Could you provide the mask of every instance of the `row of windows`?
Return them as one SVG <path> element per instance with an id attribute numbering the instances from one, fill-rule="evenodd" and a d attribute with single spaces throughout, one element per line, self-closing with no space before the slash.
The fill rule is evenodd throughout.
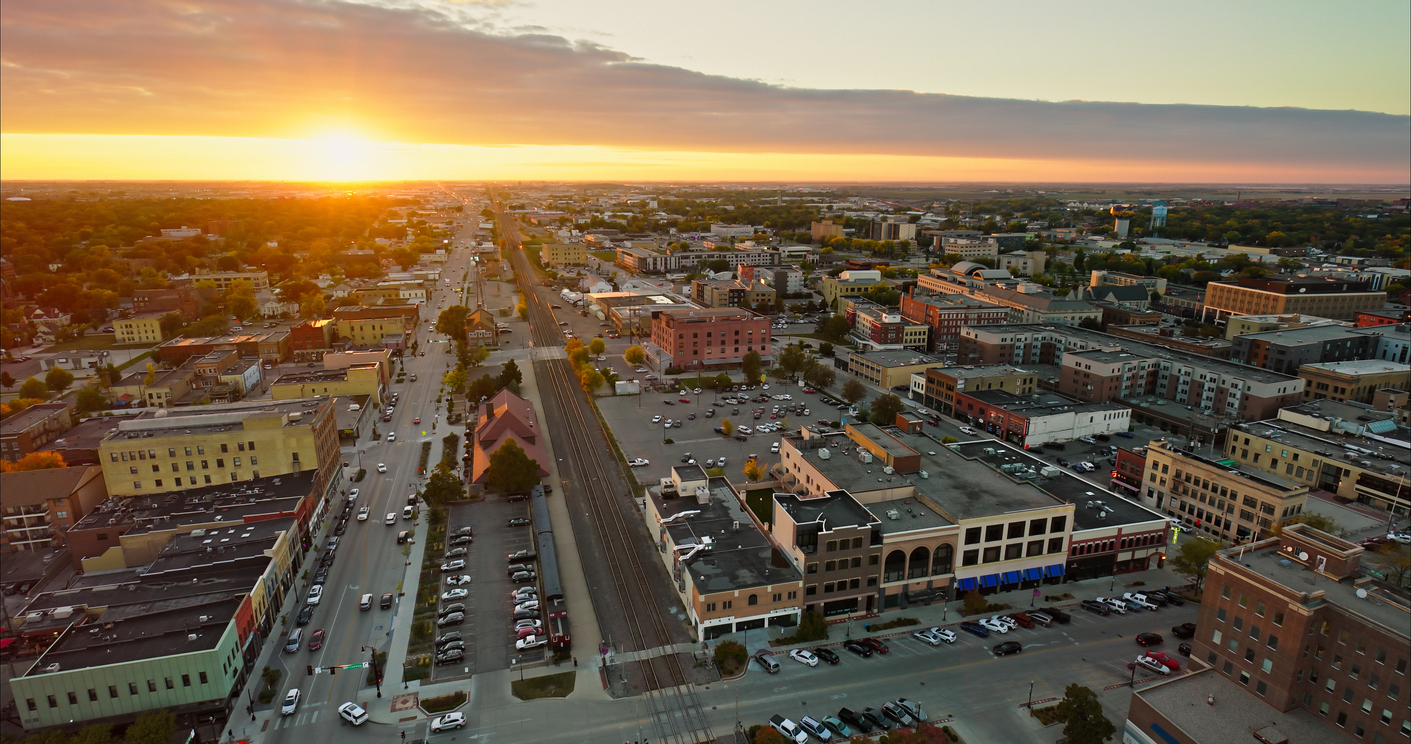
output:
<path id="1" fill-rule="evenodd" d="M 157 459 L 157 450 L 153 449 L 116 452 L 110 452 L 110 458 L 112 462 L 122 462 Z M 235 442 L 237 452 L 256 451 L 256 445 L 254 441 Z M 194 449 L 196 455 L 206 455 L 206 447 L 202 445 L 196 445 Z M 230 452 L 230 443 L 220 443 L 220 453 L 225 454 Z M 178 456 L 176 447 L 168 447 L 167 456 L 173 458 Z M 193 446 L 186 446 L 182 448 L 185 456 L 193 456 Z"/>
<path id="2" fill-rule="evenodd" d="M 747 598 L 747 606 L 756 606 L 759 602 L 759 598 L 757 594 L 750 594 Z M 733 605 L 733 600 L 724 600 L 719 603 L 721 609 L 732 609 Z M 772 600 L 775 604 L 784 600 L 785 593 L 773 593 Z M 706 612 L 715 612 L 717 607 L 717 602 L 706 603 Z M 799 593 L 795 590 L 786 592 L 788 600 L 796 600 Z"/>
<path id="3" fill-rule="evenodd" d="M 110 699 L 115 699 L 120 696 L 118 685 L 107 685 L 107 692 Z M 87 701 L 94 702 L 99 700 L 98 690 L 94 688 L 87 688 Z M 67 694 L 68 705 L 79 705 L 78 694 L 70 690 Z M 128 694 L 132 696 L 140 695 L 139 688 L 136 682 L 128 682 Z M 155 693 L 159 691 L 155 680 L 147 679 L 146 684 L 148 693 Z M 181 681 L 184 688 L 192 686 L 192 679 L 190 674 L 181 674 Z M 33 698 L 28 698 L 26 702 L 29 712 L 38 711 L 37 701 Z M 59 704 L 55 695 L 47 695 L 47 703 L 49 708 L 57 708 Z M 204 670 L 198 673 L 199 684 L 205 685 L 209 683 L 208 676 Z M 164 677 L 165 689 L 170 690 L 175 689 L 175 684 L 172 677 Z"/>
<path id="4" fill-rule="evenodd" d="M 216 469 L 225 469 L 225 458 L 216 458 Z M 210 465 L 208 460 L 200 460 L 200 470 L 210 470 Z M 194 461 L 185 461 L 185 468 L 188 472 L 196 469 Z M 170 468 L 173 473 L 181 472 L 180 463 L 172 462 Z M 242 457 L 233 457 L 232 461 L 234 467 L 242 467 Z M 161 473 L 160 465 L 154 464 L 150 467 L 152 473 Z M 251 455 L 249 459 L 251 466 L 258 465 L 257 456 Z M 137 466 L 130 466 L 130 474 L 135 475 L 139 473 Z"/>
<path id="5" fill-rule="evenodd" d="M 1041 518 L 1028 521 L 1017 521 L 1006 524 L 991 524 L 983 528 L 983 542 L 994 542 L 1006 539 L 1019 539 L 1025 537 L 1026 525 L 1030 536 L 1063 532 L 1066 528 L 1066 515 L 1052 517 L 1051 519 Z M 981 540 L 982 527 L 972 527 L 965 530 L 964 545 L 980 544 Z"/>
<path id="6" fill-rule="evenodd" d="M 855 590 L 861 588 L 861 581 L 857 577 L 849 580 L 843 580 L 836 582 L 825 582 L 823 586 L 823 594 L 829 594 L 844 591 Z M 805 596 L 816 596 L 818 593 L 818 585 L 807 585 L 805 588 Z M 878 579 L 875 575 L 866 577 L 866 587 L 876 587 Z"/>
<path id="7" fill-rule="evenodd" d="M 982 563 L 991 563 L 1003 560 L 1012 560 L 1024 557 L 1029 557 L 1064 552 L 1064 541 L 1062 537 L 1048 539 L 1047 551 L 1044 550 L 1044 540 L 1036 540 L 1025 543 L 1014 543 L 1003 546 L 1003 558 L 1001 558 L 1001 546 L 984 547 L 982 555 L 980 550 L 965 550 L 962 555 L 962 566 L 970 566 Z"/>

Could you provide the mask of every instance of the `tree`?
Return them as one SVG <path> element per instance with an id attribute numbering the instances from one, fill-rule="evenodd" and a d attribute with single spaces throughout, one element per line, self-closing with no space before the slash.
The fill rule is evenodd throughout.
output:
<path id="1" fill-rule="evenodd" d="M 83 728 L 70 740 L 70 744 L 114 744 L 111 730 L 112 724 L 103 723 L 90 725 Z"/>
<path id="2" fill-rule="evenodd" d="M 822 364 L 814 364 L 805 372 L 804 377 L 805 381 L 817 388 L 827 388 L 832 386 L 836 380 L 836 374 L 832 367 Z"/>
<path id="3" fill-rule="evenodd" d="M 179 311 L 170 311 L 162 316 L 159 320 L 159 327 L 164 338 L 172 338 L 179 334 L 182 329 L 186 324 L 185 317 Z"/>
<path id="4" fill-rule="evenodd" d="M 1398 586 L 1405 586 L 1409 577 L 1411 577 L 1411 547 L 1392 543 L 1388 543 L 1377 548 L 1375 552 L 1383 561 L 1381 567 L 1387 579 Z"/>
<path id="5" fill-rule="evenodd" d="M 631 365 L 641 365 L 645 360 L 645 352 L 641 346 L 634 345 L 626 349 L 624 353 L 624 360 Z"/>
<path id="6" fill-rule="evenodd" d="M 856 405 L 856 403 L 866 397 L 867 391 L 864 385 L 855 378 L 849 378 L 842 388 L 841 393 L 842 399 L 850 405 Z"/>
<path id="7" fill-rule="evenodd" d="M 300 315 L 307 318 L 315 318 L 320 317 L 325 313 L 327 308 L 326 301 L 322 294 L 312 294 L 304 297 L 299 303 L 300 311 Z"/>
<path id="8" fill-rule="evenodd" d="M 581 385 L 585 393 L 592 394 L 606 382 L 606 379 L 602 373 L 591 367 L 585 366 L 580 369 L 579 377 Z"/>
<path id="9" fill-rule="evenodd" d="M 512 439 L 508 439 L 490 455 L 485 479 L 487 488 L 494 492 L 505 493 L 519 493 L 526 492 L 539 482 L 539 474 L 540 464 L 528 456 L 523 449 Z"/>
<path id="10" fill-rule="evenodd" d="M 1210 559 L 1220 548 L 1218 543 L 1201 537 L 1191 536 L 1180 540 L 1176 554 L 1171 560 L 1172 567 L 1181 573 L 1195 577 L 1198 586 L 1203 583 Z"/>
<path id="11" fill-rule="evenodd" d="M 844 315 L 832 315 L 827 318 L 820 320 L 816 326 L 816 331 L 822 339 L 836 344 L 845 341 L 851 330 L 851 326 Z"/>
<path id="12" fill-rule="evenodd" d="M 762 480 L 766 471 L 762 463 L 757 459 L 750 459 L 745 462 L 743 469 L 743 473 L 750 482 Z"/>
<path id="13" fill-rule="evenodd" d="M 70 387 L 74 380 L 74 376 L 69 372 L 57 366 L 49 370 L 45 377 L 45 383 L 48 388 L 56 393 L 62 392 Z"/>
<path id="14" fill-rule="evenodd" d="M 90 412 L 107 409 L 108 405 L 108 399 L 99 388 L 84 386 L 78 392 L 76 398 L 76 406 L 79 411 Z"/>
<path id="15" fill-rule="evenodd" d="M 465 498 L 465 489 L 461 480 L 450 467 L 441 462 L 434 470 L 427 483 L 422 495 L 428 504 L 439 506 Z"/>
<path id="16" fill-rule="evenodd" d="M 731 436 L 735 430 L 735 426 L 729 418 L 724 418 L 720 425 L 723 435 L 727 437 Z"/>
<path id="17" fill-rule="evenodd" d="M 145 367 L 145 373 L 142 384 L 145 386 L 150 386 L 156 381 L 156 373 L 155 364 L 151 362 L 148 362 Z"/>
<path id="18" fill-rule="evenodd" d="M 752 384 L 757 383 L 760 379 L 763 367 L 762 356 L 756 351 L 749 351 L 742 360 L 741 367 L 743 377 L 745 381 Z"/>
<path id="19" fill-rule="evenodd" d="M 486 347 L 481 345 L 472 345 L 467 349 L 465 357 L 467 366 L 478 367 L 489 357 L 490 353 Z"/>
<path id="20" fill-rule="evenodd" d="M 511 358 L 504 363 L 500 374 L 497 380 L 497 384 L 502 388 L 509 387 L 512 381 L 516 386 L 522 383 L 523 378 L 522 373 L 514 359 Z"/>
<path id="21" fill-rule="evenodd" d="M 442 385 L 448 390 L 456 394 L 464 393 L 468 380 L 468 375 L 467 370 L 463 367 L 457 366 L 449 371 L 443 376 Z"/>
<path id="22" fill-rule="evenodd" d="M 890 426 L 895 425 L 897 415 L 905 408 L 898 396 L 889 393 L 879 396 L 871 402 L 871 422 L 880 426 Z"/>
<path id="23" fill-rule="evenodd" d="M 606 345 L 604 340 L 600 338 L 592 338 L 588 344 L 588 349 L 591 355 L 598 356 L 605 352 Z"/>
<path id="24" fill-rule="evenodd" d="M 1151 306 L 1154 307 L 1160 306 L 1162 301 L 1162 294 L 1157 290 L 1153 289 L 1150 294 L 1149 301 Z"/>
<path id="25" fill-rule="evenodd" d="M 526 304 L 521 301 L 516 305 L 516 313 L 522 320 L 527 321 L 528 315 L 528 309 Z"/>
<path id="26" fill-rule="evenodd" d="M 800 345 L 791 344 L 783 350 L 777 361 L 777 368 L 786 379 L 794 379 L 796 375 L 805 369 L 811 360 L 808 354 Z"/>
<path id="27" fill-rule="evenodd" d="M 1103 330 L 1100 320 L 1090 317 L 1083 317 L 1079 323 L 1079 327 L 1090 330 L 1099 331 Z"/>
<path id="28" fill-rule="evenodd" d="M 1063 733 L 1071 744 L 1099 744 L 1110 740 L 1116 732 L 1115 727 L 1103 713 L 1102 705 L 1093 691 L 1087 687 L 1074 683 L 1067 686 L 1064 697 L 1057 705 L 1057 712 L 1059 719 L 1065 721 Z"/>
<path id="29" fill-rule="evenodd" d="M 821 357 L 832 357 L 834 354 L 834 343 L 824 342 L 820 344 L 819 353 Z"/>
<path id="30" fill-rule="evenodd" d="M 436 332 L 446 336 L 459 343 L 464 343 L 466 339 L 466 324 L 469 313 L 469 309 L 463 305 L 454 304 L 441 311 L 433 328 Z"/>
<path id="31" fill-rule="evenodd" d="M 498 392 L 500 388 L 495 378 L 493 378 L 488 374 L 484 374 L 470 384 L 466 392 L 466 399 L 473 404 L 478 402 L 483 399 L 488 399 L 494 396 Z"/>
<path id="32" fill-rule="evenodd" d="M 48 469 L 58 469 L 68 467 L 61 454 L 56 452 L 31 452 L 12 463 L 7 460 L 0 460 L 0 471 L 7 472 L 17 472 Z"/>
<path id="33" fill-rule="evenodd" d="M 37 399 L 43 400 L 48 398 L 49 393 L 48 389 L 43 382 L 34 377 L 28 377 L 21 386 L 18 397 L 22 398 Z"/>
<path id="34" fill-rule="evenodd" d="M 226 296 L 225 305 L 228 312 L 243 321 L 252 317 L 257 313 L 258 304 L 253 295 L 243 294 L 237 294 L 233 293 Z"/>
<path id="35" fill-rule="evenodd" d="M 1289 525 L 1301 523 L 1334 536 L 1341 536 L 1345 530 L 1332 518 L 1322 514 L 1311 512 L 1305 512 L 1288 519 L 1275 527 L 1271 534 L 1277 535 L 1282 533 L 1283 528 Z"/>
<path id="36" fill-rule="evenodd" d="M 0 371 L 0 389 L 8 389 L 14 386 L 17 382 L 7 369 L 4 371 Z"/>

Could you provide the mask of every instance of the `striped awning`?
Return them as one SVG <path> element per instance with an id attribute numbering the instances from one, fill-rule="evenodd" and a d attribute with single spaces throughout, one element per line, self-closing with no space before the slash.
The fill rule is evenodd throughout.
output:
<path id="1" fill-rule="evenodd" d="M 1046 577 L 1055 577 L 1064 575 L 1064 567 L 1062 563 L 1049 566 L 1044 569 Z"/>
<path id="2" fill-rule="evenodd" d="M 972 590 L 977 587 L 977 582 L 975 578 L 961 578 L 958 583 L 958 589 L 962 591 Z"/>
<path id="3" fill-rule="evenodd" d="M 998 586 L 999 580 L 999 576 L 996 574 L 981 576 L 980 581 L 981 586 L 988 587 Z"/>
<path id="4" fill-rule="evenodd" d="M 1042 569 L 1038 568 L 1029 568 L 1024 571 L 1024 576 L 1025 580 L 1038 580 L 1042 578 Z"/>
<path id="5" fill-rule="evenodd" d="M 1021 576 L 1020 572 L 1014 571 L 1012 572 L 1003 572 L 1001 575 L 1001 584 L 1015 584 L 1021 582 Z"/>

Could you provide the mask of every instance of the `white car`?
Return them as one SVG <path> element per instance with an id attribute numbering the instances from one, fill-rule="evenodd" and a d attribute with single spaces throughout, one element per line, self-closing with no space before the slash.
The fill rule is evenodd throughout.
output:
<path id="1" fill-rule="evenodd" d="M 515 611 L 538 610 L 540 606 L 538 600 L 526 600 L 515 604 L 514 609 Z"/>
<path id="2" fill-rule="evenodd" d="M 1113 611 L 1119 614 L 1126 614 L 1129 608 L 1127 604 L 1122 600 L 1115 598 L 1110 598 L 1098 597 L 1095 601 L 1105 604 Z"/>
<path id="3" fill-rule="evenodd" d="M 937 646 L 941 644 L 943 640 L 936 630 L 927 628 L 913 633 L 913 637 L 932 646 Z"/>
<path id="4" fill-rule="evenodd" d="M 1006 616 L 994 615 L 990 619 L 994 621 L 1003 624 L 1012 630 L 1018 628 L 1019 626 L 1018 622 Z"/>
<path id="5" fill-rule="evenodd" d="M 466 561 L 463 559 L 457 559 L 441 564 L 440 569 L 443 573 L 457 571 L 464 569 L 466 565 Z"/>
<path id="6" fill-rule="evenodd" d="M 1091 444 L 1096 444 L 1096 439 L 1090 436 L 1079 437 L 1079 441 L 1084 443 Z"/>
<path id="7" fill-rule="evenodd" d="M 357 521 L 365 521 L 369 518 L 370 508 L 364 505 L 359 511 L 357 515 Z"/>
<path id="8" fill-rule="evenodd" d="M 773 442 L 770 448 L 770 454 L 778 454 L 780 450 L 780 446 L 779 442 Z"/>
<path id="9" fill-rule="evenodd" d="M 348 496 L 348 500 L 356 500 L 360 494 L 360 490 L 358 488 L 354 488 L 349 491 Z"/>
<path id="10" fill-rule="evenodd" d="M 396 436 L 395 432 L 388 434 L 386 438 L 386 442 L 396 442 Z"/>
<path id="11" fill-rule="evenodd" d="M 441 598 L 444 601 L 463 599 L 468 596 L 468 590 L 463 588 L 455 588 L 442 593 Z"/>
<path id="12" fill-rule="evenodd" d="M 323 587 L 322 585 L 314 585 L 309 592 L 306 603 L 311 606 L 316 606 L 320 604 Z"/>
<path id="13" fill-rule="evenodd" d="M 531 619 L 516 621 L 514 628 L 517 631 L 523 629 L 531 629 L 538 630 L 542 628 L 542 621 Z"/>
<path id="14" fill-rule="evenodd" d="M 653 417 L 651 423 L 655 424 L 663 422 L 663 417 L 659 415 Z"/>
<path id="15" fill-rule="evenodd" d="M 341 717 L 356 726 L 366 722 L 369 717 L 365 709 L 353 702 L 346 702 L 338 707 L 338 712 Z"/>
<path id="16" fill-rule="evenodd" d="M 451 586 L 459 586 L 471 583 L 472 577 L 467 574 L 461 574 L 459 575 L 446 577 L 447 584 Z"/>
<path id="17" fill-rule="evenodd" d="M 949 629 L 933 628 L 930 630 L 944 642 L 952 644 L 956 642 L 957 636 L 955 632 Z"/>
<path id="18" fill-rule="evenodd" d="M 1009 631 L 1009 626 L 1003 622 L 998 622 L 991 618 L 980 619 L 979 624 L 991 631 L 1002 634 L 1007 634 Z"/>
<path id="19" fill-rule="evenodd" d="M 389 525 L 393 525 L 397 522 L 397 517 L 396 513 L 389 512 L 386 516 L 384 520 L 384 524 Z"/>
<path id="20" fill-rule="evenodd" d="M 628 462 L 630 467 L 644 467 L 650 465 L 649 460 L 639 457 Z"/>
<path id="21" fill-rule="evenodd" d="M 766 390 L 770 389 L 770 385 L 766 383 L 761 386 L 761 390 Z"/>
<path id="22" fill-rule="evenodd" d="M 721 457 L 716 460 L 716 466 L 722 468 L 726 467 L 726 457 Z"/>
<path id="23" fill-rule="evenodd" d="M 281 710 L 281 715 L 290 715 L 295 713 L 300 700 L 301 694 L 299 688 L 292 688 L 286 695 Z"/>
<path id="24" fill-rule="evenodd" d="M 445 730 L 449 730 L 460 729 L 464 727 L 466 720 L 464 714 L 460 712 L 452 712 L 436 718 L 430 723 L 430 732 L 435 733 Z"/>
<path id="25" fill-rule="evenodd" d="M 959 428 L 962 433 L 969 435 L 973 435 L 977 434 L 976 430 L 968 426 L 963 426 Z"/>
<path id="26" fill-rule="evenodd" d="M 817 655 L 810 651 L 805 649 L 794 649 L 789 652 L 789 657 L 805 665 L 812 667 L 816 667 L 820 661 Z"/>
<path id="27" fill-rule="evenodd" d="M 1133 663 L 1129 663 L 1127 668 L 1132 668 L 1135 666 L 1139 666 L 1162 675 L 1169 675 L 1170 671 L 1164 664 L 1157 660 L 1143 655 L 1136 657 Z"/>
<path id="28" fill-rule="evenodd" d="M 378 463 L 376 468 L 378 473 L 387 473 L 387 466 L 383 463 Z"/>
<path id="29" fill-rule="evenodd" d="M 693 389 L 694 394 L 696 395 L 700 395 L 702 391 L 699 387 Z"/>
<path id="30" fill-rule="evenodd" d="M 522 651 L 541 647 L 547 645 L 547 639 L 542 636 L 532 635 L 516 641 L 516 650 Z"/>

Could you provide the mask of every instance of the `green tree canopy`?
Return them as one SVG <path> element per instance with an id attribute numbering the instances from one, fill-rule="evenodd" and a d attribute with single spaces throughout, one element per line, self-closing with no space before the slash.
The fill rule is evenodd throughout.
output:
<path id="1" fill-rule="evenodd" d="M 541 464 L 531 458 L 527 454 L 513 439 L 506 441 L 490 455 L 488 468 L 486 472 L 486 485 L 491 491 L 501 493 L 517 493 L 526 492 L 539 482 L 538 470 Z"/>
<path id="2" fill-rule="evenodd" d="M 762 356 L 756 351 L 749 351 L 742 360 L 741 369 L 745 381 L 749 383 L 754 384 L 758 382 L 763 368 Z"/>
<path id="3" fill-rule="evenodd" d="M 867 390 L 863 384 L 855 378 L 850 378 L 843 386 L 841 393 L 842 399 L 850 405 L 856 405 L 857 402 L 865 398 L 867 394 Z"/>
<path id="4" fill-rule="evenodd" d="M 176 336 L 186 324 L 185 317 L 179 311 L 172 311 L 163 315 L 159 320 L 159 327 L 164 337 L 168 338 L 172 338 Z"/>
<path id="5" fill-rule="evenodd" d="M 464 343 L 466 336 L 466 323 L 469 313 L 469 309 L 463 305 L 453 304 L 441 311 L 433 327 L 436 332 L 446 336 L 458 343 Z"/>
<path id="6" fill-rule="evenodd" d="M 123 744 L 169 744 L 176 729 L 176 716 L 167 710 L 145 712 L 138 715 L 135 721 L 126 731 L 123 740 Z"/>
<path id="7" fill-rule="evenodd" d="M 905 407 L 898 396 L 889 393 L 879 396 L 871 402 L 871 422 L 880 426 L 888 426 L 895 425 L 896 417 Z"/>
<path id="8" fill-rule="evenodd" d="M 818 321 L 815 330 L 822 339 L 836 344 L 844 342 L 852 329 L 845 315 L 835 314 Z"/>
<path id="9" fill-rule="evenodd" d="M 46 385 L 38 379 L 34 377 L 28 377 L 21 386 L 17 397 L 43 400 L 48 398 L 49 391 Z"/>
<path id="10" fill-rule="evenodd" d="M 497 379 L 497 384 L 502 388 L 509 387 L 511 382 L 517 385 L 521 384 L 523 380 L 523 375 L 515 360 L 511 358 L 505 362 L 502 366 L 501 372 Z"/>
<path id="11" fill-rule="evenodd" d="M 1210 559 L 1221 548 L 1217 542 L 1196 536 L 1187 536 L 1183 533 L 1179 540 L 1176 554 L 1170 561 L 1173 568 L 1181 573 L 1195 577 L 1198 585 L 1203 583 Z"/>
<path id="12" fill-rule="evenodd" d="M 10 374 L 8 370 L 0 371 L 0 389 L 8 389 L 16 384 L 15 378 Z"/>
<path id="13" fill-rule="evenodd" d="M 1066 686 L 1064 698 L 1057 705 L 1058 718 L 1066 722 L 1062 732 L 1071 744 L 1101 744 L 1112 739 L 1117 730 L 1110 720 L 1104 715 L 1102 706 L 1095 693 L 1087 687 L 1073 683 Z"/>
<path id="14" fill-rule="evenodd" d="M 74 376 L 69 372 L 57 366 L 49 370 L 45 377 L 45 383 L 48 388 L 56 393 L 62 392 L 70 387 L 74 380 Z"/>

